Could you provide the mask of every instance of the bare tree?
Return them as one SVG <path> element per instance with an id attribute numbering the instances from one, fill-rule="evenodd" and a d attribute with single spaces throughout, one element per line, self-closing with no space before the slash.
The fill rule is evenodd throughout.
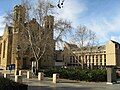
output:
<path id="1" fill-rule="evenodd" d="M 34 10 L 34 17 L 37 18 L 38 21 L 41 27 L 42 26 L 44 25 L 44 17 L 48 15 L 50 15 L 56 12 L 54 12 L 55 6 L 50 0 L 37 0 L 36 6 L 37 4 L 37 6 L 32 8 L 34 8 L 33 12 Z"/>
<path id="2" fill-rule="evenodd" d="M 62 36 L 65 36 L 67 32 L 69 32 L 71 29 L 71 22 L 70 22 L 66 20 L 53 20 L 55 19 L 51 16 L 49 16 L 53 18 L 50 19 L 53 19 L 52 22 L 49 23 L 52 24 L 51 30 L 48 29 L 50 28 L 45 27 L 45 20 L 49 15 L 53 14 L 52 10 L 56 8 L 51 2 L 44 0 L 38 0 L 38 6 L 32 7 L 31 8 L 31 3 L 27 0 L 22 0 L 22 6 L 25 7 L 26 13 L 25 11 L 25 16 L 26 16 L 24 21 L 25 21 L 24 23 L 22 22 L 19 23 L 23 30 L 20 30 L 19 38 L 21 38 L 19 42 L 19 46 L 21 47 L 20 52 L 21 50 L 20 57 L 24 58 L 25 52 L 32 52 L 32 54 L 30 53 L 29 55 L 33 56 L 35 58 L 36 64 L 36 70 L 40 69 L 38 64 L 43 58 L 45 56 L 48 56 L 48 54 L 54 53 L 54 45 L 58 40 L 62 39 Z M 9 13 L 6 17 L 7 20 L 13 20 L 11 21 L 15 22 L 14 18 L 13 13 L 11 14 Z M 35 25 L 37 26 L 33 26 L 36 28 L 33 28 L 31 23 L 31 17 L 34 16 L 35 16 L 35 20 L 34 18 L 33 21 L 37 20 L 39 22 L 34 22 L 36 23 Z M 31 12 L 34 11 L 34 14 L 31 15 Z M 52 51 L 53 52 L 48 52 L 48 50 Z M 14 22 L 13 25 L 14 27 Z M 58 34 L 53 34 L 56 33 Z M 54 37 L 54 41 L 53 39 Z M 52 40 L 52 44 L 51 42 Z M 7 19 L 8 18 L 10 19 Z M 49 30 L 46 30 L 47 29 Z M 46 32 L 47 31 L 49 32 Z M 46 54 L 47 52 L 47 55 Z"/>
<path id="3" fill-rule="evenodd" d="M 73 35 L 72 39 L 74 42 L 78 47 L 79 48 L 76 48 L 73 50 L 69 48 L 68 47 L 68 51 L 67 52 L 73 56 L 74 56 L 75 60 L 80 64 L 82 68 L 87 67 L 87 62 L 91 60 L 88 60 L 91 58 L 89 57 L 89 59 L 86 59 L 85 56 L 86 52 L 89 52 L 89 56 L 91 56 L 92 54 L 93 48 L 96 44 L 97 46 L 97 39 L 96 34 L 92 31 L 86 28 L 88 27 L 84 26 L 81 26 L 81 25 L 77 27 L 78 28 L 74 30 L 76 30 L 74 34 Z M 81 56 L 81 62 L 78 57 L 78 56 Z"/>
<path id="4" fill-rule="evenodd" d="M 71 29 L 71 22 L 68 22 L 70 21 L 59 19 L 61 20 L 55 20 L 53 25 L 53 29 L 52 27 L 53 31 L 52 32 L 54 33 L 54 37 L 52 37 L 52 39 L 54 38 L 54 42 L 50 44 L 50 40 L 51 42 L 50 38 L 49 40 L 51 32 L 43 32 L 46 37 L 44 36 L 42 36 L 46 38 L 39 39 L 40 43 L 42 43 L 41 46 L 43 47 L 38 46 L 33 42 L 32 42 L 30 38 L 29 40 L 31 43 L 32 48 L 34 47 L 34 48 L 36 47 L 37 49 L 31 49 L 33 50 L 35 58 L 36 58 L 37 66 L 37 70 L 38 68 L 38 61 L 41 60 L 41 59 L 44 55 L 46 52 L 48 47 L 50 48 L 48 49 L 53 49 L 54 46 L 52 46 L 60 40 L 58 39 L 62 39 L 62 36 L 65 36 L 67 32 L 68 33 Z M 35 16 L 34 14 L 35 17 L 38 21 L 41 27 L 42 26 L 43 28 L 44 24 L 44 17 L 45 17 L 52 14 L 53 16 L 53 12 L 55 14 L 54 9 L 56 8 L 55 5 L 54 5 L 48 0 L 38 0 L 38 6 L 36 8 L 35 7 L 33 11 L 35 12 Z M 39 49 L 42 48 L 43 48 L 43 50 Z M 52 53 L 54 52 L 50 52 L 48 53 Z M 37 38 L 39 36 L 38 34 Z M 32 45 L 34 44 L 35 46 Z M 35 53 L 38 52 L 37 54 Z M 35 50 L 37 51 L 34 51 Z"/>

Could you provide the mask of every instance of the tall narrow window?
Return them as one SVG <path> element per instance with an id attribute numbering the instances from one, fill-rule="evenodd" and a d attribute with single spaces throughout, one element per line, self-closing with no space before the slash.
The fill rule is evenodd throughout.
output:
<path id="1" fill-rule="evenodd" d="M 100 55 L 100 66 L 102 66 L 102 55 Z"/>
<path id="2" fill-rule="evenodd" d="M 98 66 L 98 55 L 96 55 L 96 66 Z"/>
<path id="3" fill-rule="evenodd" d="M 73 55 L 73 63 L 75 63 L 75 57 Z"/>
<path id="4" fill-rule="evenodd" d="M 18 14 L 16 10 L 14 14 L 14 19 L 17 20 L 18 20 Z"/>
<path id="5" fill-rule="evenodd" d="M 106 54 L 104 54 L 104 66 L 106 66 Z"/>
<path id="6" fill-rule="evenodd" d="M 92 62 L 94 65 L 94 54 L 92 57 L 93 61 Z"/>
<path id="7" fill-rule="evenodd" d="M 85 62 L 87 65 L 87 54 L 85 57 Z"/>
<path id="8" fill-rule="evenodd" d="M 2 42 L 0 45 L 0 53 L 1 55 L 2 46 Z"/>
<path id="9" fill-rule="evenodd" d="M 91 63 L 91 55 L 89 55 L 89 66 Z"/>
<path id="10" fill-rule="evenodd" d="M 79 62 L 81 62 L 81 56 L 79 56 Z"/>
<path id="11" fill-rule="evenodd" d="M 22 18 L 20 18 L 20 22 L 22 22 Z"/>
<path id="12" fill-rule="evenodd" d="M 3 58 L 5 58 L 5 51 L 6 41 L 4 41 L 3 45 L 4 43 L 3 48 Z"/>
<path id="13" fill-rule="evenodd" d="M 70 56 L 70 63 L 72 63 L 72 56 Z"/>

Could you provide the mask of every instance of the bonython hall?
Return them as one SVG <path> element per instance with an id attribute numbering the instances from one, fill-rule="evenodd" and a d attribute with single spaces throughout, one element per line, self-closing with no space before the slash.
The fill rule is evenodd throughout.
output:
<path id="1" fill-rule="evenodd" d="M 38 42 L 36 43 L 41 46 L 41 50 L 43 49 L 42 45 L 47 42 L 51 46 L 47 45 L 46 44 L 47 49 L 42 58 L 39 62 L 39 66 L 41 66 L 50 67 L 54 65 L 54 61 L 53 60 L 54 56 L 54 52 L 55 46 L 53 36 L 53 29 L 54 17 L 50 15 L 51 16 L 45 16 L 44 19 L 44 24 L 42 28 L 37 21 L 33 18 L 32 20 L 26 21 L 26 11 L 25 7 L 20 5 L 16 5 L 14 8 L 13 13 L 13 24 L 12 26 L 6 25 L 4 29 L 4 33 L 3 36 L 0 37 L 0 66 L 1 64 L 2 68 L 7 69 L 7 66 L 13 64 L 14 64 L 16 69 L 29 68 L 31 68 L 32 61 L 35 61 L 34 54 L 31 50 L 31 45 L 28 38 L 29 36 L 30 35 L 26 33 L 28 33 L 27 30 L 29 27 L 29 34 L 30 32 L 33 36 L 34 37 L 32 41 L 34 42 Z M 46 36 L 50 35 L 49 36 L 46 41 L 44 39 L 41 45 L 41 42 L 34 40 L 35 36 L 36 38 L 37 36 L 38 35 L 40 39 L 41 37 L 43 40 Z"/>

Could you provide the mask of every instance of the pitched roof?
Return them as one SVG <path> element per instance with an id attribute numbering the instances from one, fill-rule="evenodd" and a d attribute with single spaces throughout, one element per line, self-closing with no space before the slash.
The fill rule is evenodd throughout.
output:
<path id="1" fill-rule="evenodd" d="M 110 41 L 116 44 L 120 44 L 118 42 L 111 40 Z"/>

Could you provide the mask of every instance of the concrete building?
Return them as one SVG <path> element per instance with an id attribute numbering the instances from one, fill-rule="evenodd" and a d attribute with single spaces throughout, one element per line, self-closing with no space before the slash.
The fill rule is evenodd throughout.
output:
<path id="1" fill-rule="evenodd" d="M 86 47 L 82 48 L 83 49 L 78 48 L 78 46 L 74 44 L 70 44 L 66 43 L 64 49 L 63 54 L 64 52 L 64 61 L 66 66 L 69 67 L 77 67 L 92 68 L 106 68 L 106 66 L 111 66 L 120 67 L 120 44 L 117 42 L 110 40 L 110 41 L 105 44 L 106 45 L 99 46 L 89 47 L 91 48 Z"/>
<path id="2" fill-rule="evenodd" d="M 0 65 L 5 69 L 6 69 L 8 65 L 15 65 L 16 70 L 17 69 L 26 68 L 31 68 L 32 61 L 35 61 L 35 57 L 31 47 L 31 46 L 30 40 L 29 42 L 30 37 L 29 35 L 34 38 L 31 38 L 34 43 L 32 45 L 35 44 L 37 45 L 34 45 L 39 47 L 41 52 L 38 54 L 41 55 L 42 51 L 44 51 L 44 47 L 42 46 L 46 46 L 45 48 L 47 48 L 45 51 L 44 56 L 43 54 L 41 60 L 39 60 L 38 65 L 39 67 L 43 66 L 48 67 L 54 66 L 54 57 L 55 45 L 53 37 L 53 31 L 54 17 L 52 16 L 48 16 L 44 17 L 44 25 L 42 28 L 39 24 L 34 18 L 28 22 L 27 20 L 26 22 L 26 11 L 25 7 L 24 7 L 20 5 L 16 5 L 14 8 L 13 13 L 14 11 L 13 20 L 13 25 L 11 26 L 6 25 L 5 27 L 3 36 L 0 37 Z M 40 42 L 40 40 L 41 39 L 44 41 Z M 37 40 L 35 39 L 39 37 L 39 39 Z M 28 31 L 29 29 L 29 33 Z M 47 40 L 46 38 L 47 36 Z M 37 52 L 37 49 L 36 50 Z"/>

